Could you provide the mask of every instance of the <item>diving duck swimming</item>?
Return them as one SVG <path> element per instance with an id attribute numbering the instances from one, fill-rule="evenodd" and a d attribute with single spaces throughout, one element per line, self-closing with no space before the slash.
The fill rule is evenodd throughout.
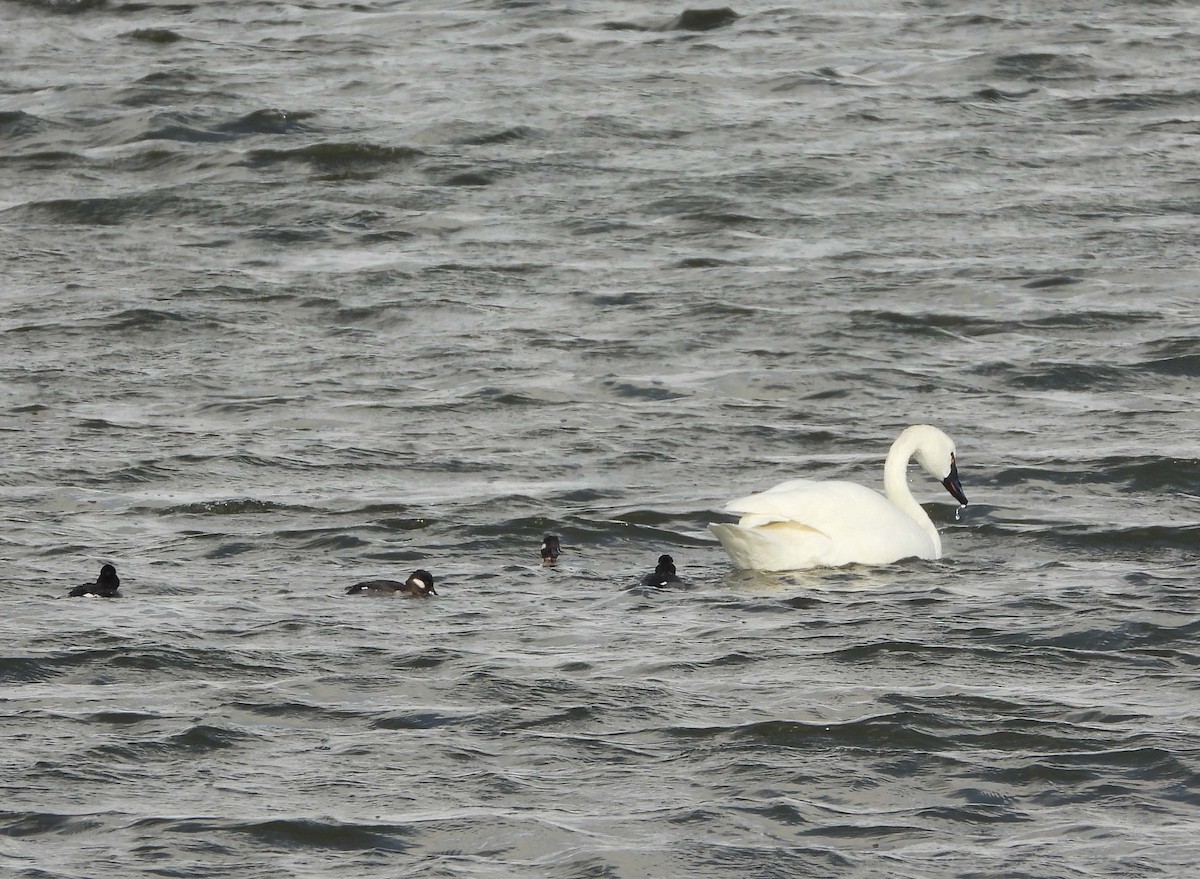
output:
<path id="1" fill-rule="evenodd" d="M 552 566 L 556 565 L 561 551 L 561 542 L 558 536 L 551 534 L 546 534 L 543 539 L 540 549 L 543 566 Z"/>
<path id="2" fill-rule="evenodd" d="M 642 586 L 662 587 L 685 582 L 678 576 L 672 556 L 664 554 L 659 557 L 657 566 L 654 571 L 645 575 L 641 580 Z"/>
<path id="3" fill-rule="evenodd" d="M 435 589 L 433 575 L 423 569 L 417 569 L 404 582 L 383 579 L 364 581 L 353 585 L 346 589 L 346 594 L 353 595 L 388 597 L 398 596 L 405 597 L 427 597 L 438 594 Z"/>
<path id="4" fill-rule="evenodd" d="M 102 567 L 95 583 L 83 584 L 73 588 L 68 594 L 69 597 L 98 597 L 109 598 L 120 597 L 119 591 L 120 581 L 114 566 L 106 563 Z"/>

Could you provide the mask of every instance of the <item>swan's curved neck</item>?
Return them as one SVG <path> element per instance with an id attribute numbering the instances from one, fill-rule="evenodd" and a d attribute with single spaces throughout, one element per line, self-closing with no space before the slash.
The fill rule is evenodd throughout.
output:
<path id="1" fill-rule="evenodd" d="M 884 485 L 886 497 L 903 512 L 915 521 L 931 537 L 937 557 L 941 555 L 941 546 L 940 537 L 931 519 L 913 496 L 907 482 L 907 466 L 916 451 L 917 444 L 912 436 L 905 432 L 893 444 L 886 459 L 884 467 Z"/>

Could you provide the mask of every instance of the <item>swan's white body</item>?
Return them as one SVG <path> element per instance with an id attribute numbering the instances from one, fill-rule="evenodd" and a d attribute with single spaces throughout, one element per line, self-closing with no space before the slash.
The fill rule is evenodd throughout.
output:
<path id="1" fill-rule="evenodd" d="M 853 563 L 884 564 L 911 557 L 934 559 L 942 557 L 941 539 L 932 521 L 913 497 L 907 485 L 907 463 L 913 457 L 965 506 L 966 500 L 958 481 L 954 442 L 939 429 L 926 424 L 908 427 L 892 445 L 884 465 L 884 494 L 852 482 L 797 479 L 728 503 L 724 511 L 742 515 L 738 524 L 710 524 L 709 528 L 739 568 L 774 571 L 840 566 Z"/>

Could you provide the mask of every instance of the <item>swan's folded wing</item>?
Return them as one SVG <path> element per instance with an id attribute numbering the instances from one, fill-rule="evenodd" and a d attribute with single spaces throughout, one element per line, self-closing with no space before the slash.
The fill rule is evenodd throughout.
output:
<path id="1" fill-rule="evenodd" d="M 785 525 L 818 531 L 820 530 L 810 526 L 785 517 L 763 514 L 749 513 L 739 518 L 738 525 L 744 528 L 766 528 L 777 525 Z"/>
<path id="2" fill-rule="evenodd" d="M 744 519 L 738 523 L 709 524 L 709 529 L 718 539 L 737 567 L 745 569 L 772 570 L 791 570 L 815 567 L 824 564 L 833 547 L 832 540 L 819 531 L 795 522 L 778 520 L 764 525 L 747 527 Z"/>
<path id="3" fill-rule="evenodd" d="M 874 507 L 888 503 L 878 492 L 855 483 L 836 481 L 819 481 L 796 479 L 779 484 L 765 491 L 731 501 L 725 508 L 726 512 L 743 516 L 741 524 L 754 527 L 747 519 L 751 517 L 757 521 L 791 521 L 822 532 L 829 532 L 830 526 L 854 517 L 857 511 L 865 507 Z"/>

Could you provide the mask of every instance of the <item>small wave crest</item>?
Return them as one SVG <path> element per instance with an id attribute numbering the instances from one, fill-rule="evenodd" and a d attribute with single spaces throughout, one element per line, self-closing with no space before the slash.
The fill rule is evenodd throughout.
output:
<path id="1" fill-rule="evenodd" d="M 390 167 L 404 165 L 412 162 L 424 154 L 421 150 L 409 147 L 401 147 L 355 142 L 324 142 L 291 149 L 257 149 L 249 152 L 246 159 L 248 165 L 259 168 L 290 163 L 300 163 L 308 166 L 316 173 L 326 179 L 359 178 L 374 176 Z"/>
<path id="2" fill-rule="evenodd" d="M 152 828 L 156 831 L 212 836 L 231 835 L 247 838 L 255 843 L 275 849 L 312 848 L 342 851 L 382 851 L 403 852 L 412 847 L 409 838 L 413 832 L 410 827 L 390 824 L 360 824 L 303 818 L 284 818 L 262 821 L 220 820 L 201 818 L 178 819 L 170 818 L 146 818 L 137 822 L 137 826 Z"/>

